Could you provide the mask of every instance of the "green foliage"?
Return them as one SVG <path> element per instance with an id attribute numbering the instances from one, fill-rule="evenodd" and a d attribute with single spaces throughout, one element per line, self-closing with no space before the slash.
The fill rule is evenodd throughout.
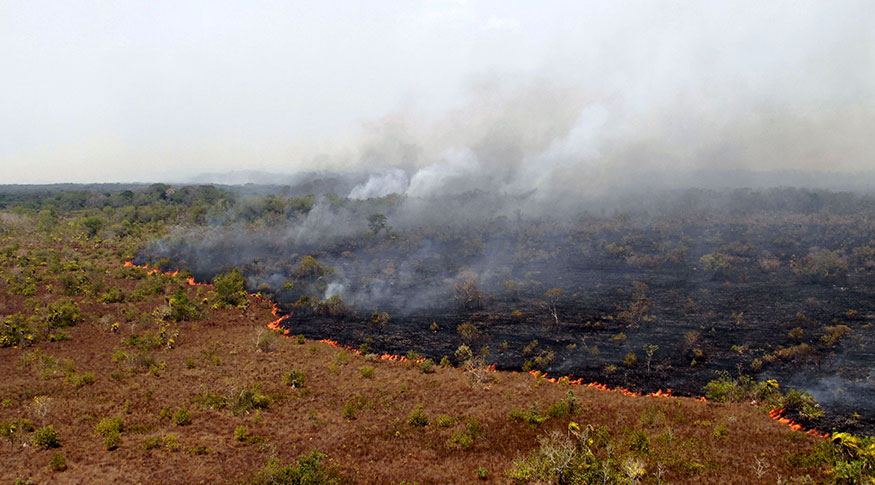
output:
<path id="1" fill-rule="evenodd" d="M 240 425 L 235 428 L 233 437 L 235 441 L 243 443 L 248 441 L 250 434 L 248 427 L 244 425 Z"/>
<path id="2" fill-rule="evenodd" d="M 301 258 L 295 270 L 295 274 L 298 279 L 305 280 L 315 280 L 320 278 L 329 272 L 329 269 L 317 261 L 314 257 L 308 255 Z"/>
<path id="3" fill-rule="evenodd" d="M 192 303 L 189 298 L 186 291 L 180 287 L 170 299 L 169 304 L 171 311 L 170 317 L 175 321 L 185 321 L 196 320 L 200 315 L 200 311 L 195 304 Z"/>
<path id="4" fill-rule="evenodd" d="M 54 471 L 59 472 L 64 472 L 67 468 L 66 460 L 63 454 L 59 452 L 53 452 L 50 457 L 49 464 L 49 468 Z"/>
<path id="5" fill-rule="evenodd" d="M 460 336 L 465 343 L 469 344 L 480 336 L 481 332 L 471 323 L 463 323 L 458 325 L 456 330 L 458 335 Z"/>
<path id="6" fill-rule="evenodd" d="M 368 216 L 368 226 L 372 233 L 376 234 L 385 229 L 388 233 L 388 229 L 386 229 L 387 219 L 385 215 L 379 213 L 375 213 Z"/>
<path id="7" fill-rule="evenodd" d="M 364 367 L 360 367 L 360 374 L 362 378 L 370 379 L 373 378 L 375 371 L 373 367 L 369 366 L 362 366 Z"/>
<path id="8" fill-rule="evenodd" d="M 181 407 L 173 414 L 172 419 L 173 423 L 177 426 L 185 426 L 190 424 L 192 420 L 191 414 L 185 407 Z"/>
<path id="9" fill-rule="evenodd" d="M 773 380 L 757 382 L 747 375 L 736 378 L 730 377 L 728 373 L 723 373 L 720 378 L 708 382 L 704 388 L 708 400 L 716 402 L 730 402 L 759 401 L 774 405 L 780 404 L 781 393 L 777 382 Z"/>
<path id="10" fill-rule="evenodd" d="M 252 485 L 335 485 L 346 483 L 347 479 L 338 472 L 335 465 L 331 463 L 327 464 L 323 462 L 328 456 L 313 450 L 311 453 L 298 459 L 297 464 L 282 466 L 277 458 L 270 460 L 247 484 Z"/>
<path id="11" fill-rule="evenodd" d="M 482 435 L 482 429 L 478 420 L 474 418 L 469 418 L 463 427 L 456 430 L 453 433 L 446 443 L 447 447 L 452 448 L 467 449 L 473 446 L 476 439 Z"/>
<path id="12" fill-rule="evenodd" d="M 50 425 L 36 430 L 31 438 L 31 442 L 35 446 L 46 449 L 60 447 L 61 443 L 58 435 L 53 426 Z"/>
<path id="13" fill-rule="evenodd" d="M 645 454 L 650 452 L 650 442 L 647 433 L 642 430 L 633 430 L 631 434 L 626 439 L 623 444 L 631 451 Z"/>
<path id="14" fill-rule="evenodd" d="M 414 427 L 424 427 L 429 424 L 429 420 L 424 410 L 424 406 L 421 404 L 417 404 L 414 408 L 408 415 L 407 424 Z"/>
<path id="15" fill-rule="evenodd" d="M 572 421 L 568 427 L 568 435 L 556 431 L 540 438 L 538 448 L 526 456 L 516 460 L 506 472 L 507 476 L 515 483 L 585 484 L 596 483 L 638 483 L 643 475 L 643 466 L 641 462 L 628 457 L 618 468 L 617 457 L 612 455 L 612 448 L 602 436 L 602 430 L 595 430 L 591 425 L 582 428 Z M 608 456 L 599 456 L 600 447 L 606 449 L 601 453 Z"/>
<path id="16" fill-rule="evenodd" d="M 528 410 L 524 410 L 520 408 L 515 408 L 511 410 L 508 416 L 511 421 L 521 421 L 533 426 L 537 426 L 543 423 L 549 419 L 549 416 L 540 414 L 537 408 L 537 404 L 532 404 Z"/>
<path id="17" fill-rule="evenodd" d="M 101 294 L 98 300 L 103 303 L 119 303 L 124 302 L 126 296 L 123 290 L 119 288 L 115 287 L 116 288 L 111 288 L 107 291 Z"/>
<path id="18" fill-rule="evenodd" d="M 425 374 L 429 374 L 434 372 L 434 361 L 430 359 L 425 359 L 418 364 L 418 368 L 421 372 Z"/>
<path id="19" fill-rule="evenodd" d="M 31 317 L 29 318 L 21 313 L 16 313 L 5 316 L 0 324 L 0 347 L 20 346 L 21 347 L 27 346 L 37 341 L 38 336 L 36 326 L 35 318 Z"/>
<path id="20" fill-rule="evenodd" d="M 109 451 L 113 450 L 117 448 L 121 445 L 121 436 L 120 432 L 114 430 L 108 432 L 104 437 L 104 447 Z"/>
<path id="21" fill-rule="evenodd" d="M 105 437 L 113 433 L 121 433 L 124 429 L 124 420 L 120 417 L 113 417 L 111 418 L 104 418 L 95 426 L 95 432 L 98 436 Z"/>
<path id="22" fill-rule="evenodd" d="M 305 372 L 298 370 L 293 369 L 283 374 L 283 383 L 288 386 L 295 388 L 303 388 L 306 380 L 306 376 Z M 373 369 L 371 373 L 373 375 Z M 364 378 L 364 372 L 363 375 Z"/>
<path id="23" fill-rule="evenodd" d="M 218 275 L 213 279 L 214 289 L 216 293 L 217 300 L 217 305 L 221 307 L 233 307 L 244 308 L 249 305 L 248 295 L 245 289 L 245 281 L 242 275 L 238 269 L 234 268 L 232 271 Z"/>
<path id="24" fill-rule="evenodd" d="M 50 304 L 47 309 L 48 313 L 46 320 L 49 326 L 55 328 L 73 326 L 82 321 L 81 311 L 79 305 L 68 298 L 62 298 Z"/>
<path id="25" fill-rule="evenodd" d="M 84 373 L 69 372 L 66 377 L 69 383 L 78 388 L 83 386 L 93 384 L 96 379 L 94 372 L 82 372 Z"/>
<path id="26" fill-rule="evenodd" d="M 234 415 L 247 414 L 254 410 L 261 409 L 265 409 L 270 406 L 271 400 L 269 397 L 261 392 L 261 384 L 257 382 L 251 386 L 242 388 L 237 392 L 228 398 L 228 407 Z"/>

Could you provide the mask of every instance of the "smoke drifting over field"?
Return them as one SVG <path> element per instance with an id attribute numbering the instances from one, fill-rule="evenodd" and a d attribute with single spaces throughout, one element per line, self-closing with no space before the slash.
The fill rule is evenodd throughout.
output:
<path id="1" fill-rule="evenodd" d="M 325 170 L 337 172 L 405 168 L 415 193 L 464 182 L 485 189 L 549 192 L 604 190 L 641 172 L 722 168 L 864 171 L 872 168 L 875 77 L 875 14 L 869 1 L 817 2 L 554 2 L 549 6 L 491 1 L 434 3 L 373 2 L 367 8 L 340 10 L 329 5 L 251 4 L 245 16 L 232 4 L 213 4 L 207 17 L 195 4 L 148 6 L 148 14 L 125 5 L 37 6 L 24 2 L 10 7 L 0 22 L 0 38 L 8 53 L 8 69 L 19 74 L 1 79 L 0 156 L 5 182 L 70 180 L 71 175 L 87 181 L 185 178 L 196 173 L 248 169 L 282 172 Z M 413 180 L 418 170 L 430 180 Z"/>

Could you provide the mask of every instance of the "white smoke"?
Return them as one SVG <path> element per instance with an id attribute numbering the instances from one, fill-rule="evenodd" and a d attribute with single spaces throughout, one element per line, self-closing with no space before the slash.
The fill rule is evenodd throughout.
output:
<path id="1" fill-rule="evenodd" d="M 327 285 L 324 295 L 324 300 L 336 295 L 341 297 L 344 289 L 344 284 L 337 282 L 333 282 Z"/>
<path id="2" fill-rule="evenodd" d="M 381 173 L 371 175 L 366 182 L 356 185 L 349 194 L 348 198 L 358 200 L 383 197 L 395 193 L 402 194 L 407 190 L 409 182 L 407 175 L 402 169 L 391 169 Z"/>
<path id="3" fill-rule="evenodd" d="M 472 150 L 466 148 L 462 150 L 450 150 L 445 152 L 439 161 L 423 168 L 416 172 L 411 179 L 407 194 L 413 197 L 429 197 L 441 194 L 457 194 L 478 187 L 472 177 L 480 172 L 480 162 Z"/>

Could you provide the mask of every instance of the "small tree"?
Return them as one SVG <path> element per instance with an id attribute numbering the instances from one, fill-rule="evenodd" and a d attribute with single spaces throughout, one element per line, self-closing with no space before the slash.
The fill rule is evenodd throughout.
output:
<path id="1" fill-rule="evenodd" d="M 650 373 L 651 371 L 651 363 L 653 355 L 659 348 L 657 345 L 647 344 L 642 347 L 646 355 L 646 360 L 647 372 Z"/>
<path id="2" fill-rule="evenodd" d="M 564 291 L 559 288 L 553 288 L 545 293 L 546 301 L 542 302 L 542 305 L 547 309 L 554 320 L 556 326 L 559 326 L 559 321 L 557 305 L 560 300 L 564 295 Z"/>

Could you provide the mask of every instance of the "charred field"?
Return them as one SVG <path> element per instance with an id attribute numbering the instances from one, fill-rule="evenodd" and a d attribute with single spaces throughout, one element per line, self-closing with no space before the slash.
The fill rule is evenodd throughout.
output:
<path id="1" fill-rule="evenodd" d="M 208 225 L 179 229 L 152 243 L 136 258 L 170 269 L 189 269 L 198 280 L 208 281 L 220 273 L 238 267 L 250 290 L 268 295 L 293 316 L 282 323 L 291 333 L 319 339 L 330 339 L 368 353 L 414 354 L 458 364 L 457 352 L 462 344 L 501 370 L 544 372 L 552 376 L 570 376 L 645 393 L 667 388 L 680 395 L 702 396 L 707 383 L 722 376 L 766 378 L 814 394 L 827 413 L 795 413 L 792 418 L 810 428 L 871 433 L 875 430 L 872 371 L 875 360 L 875 243 L 872 239 L 874 200 L 865 195 L 797 189 L 681 191 L 591 203 L 557 212 L 524 201 L 474 192 L 424 201 L 395 196 L 364 200 L 323 197 L 252 197 Z"/>

